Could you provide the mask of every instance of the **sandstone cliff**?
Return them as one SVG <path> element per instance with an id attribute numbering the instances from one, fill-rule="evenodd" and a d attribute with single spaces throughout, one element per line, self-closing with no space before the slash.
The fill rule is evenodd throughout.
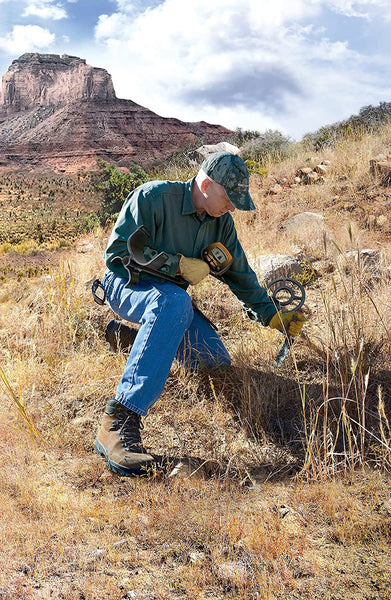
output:
<path id="1" fill-rule="evenodd" d="M 2 107 L 9 114 L 34 108 L 38 106 L 53 106 L 65 104 L 77 100 L 89 100 L 114 101 L 116 97 L 110 75 L 103 69 L 94 68 L 86 64 L 86 61 L 79 58 L 66 55 L 42 55 L 36 54 L 25 54 L 13 62 L 7 73 L 3 76 L 0 100 Z"/>
<path id="2" fill-rule="evenodd" d="M 0 164 L 4 166 L 11 165 L 43 165 L 71 170 L 82 167 L 93 167 L 98 156 L 113 163 L 136 162 L 147 168 L 194 142 L 214 143 L 225 139 L 231 132 L 223 127 L 202 122 L 186 123 L 174 118 L 164 118 L 129 100 L 117 99 L 111 77 L 106 70 L 89 66 L 83 59 L 66 55 L 28 53 L 13 62 L 8 71 L 3 77 L 0 98 Z"/>

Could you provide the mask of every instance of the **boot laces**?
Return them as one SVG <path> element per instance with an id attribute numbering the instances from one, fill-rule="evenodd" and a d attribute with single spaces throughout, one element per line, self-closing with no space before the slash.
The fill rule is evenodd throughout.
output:
<path id="1" fill-rule="evenodd" d="M 117 406 L 115 415 L 116 419 L 113 423 L 112 429 L 119 431 L 119 438 L 124 448 L 129 451 L 134 452 L 138 452 L 145 453 L 144 449 L 142 445 L 141 434 L 141 430 L 143 429 L 143 425 L 141 421 L 141 415 L 138 414 L 125 407 Z"/>

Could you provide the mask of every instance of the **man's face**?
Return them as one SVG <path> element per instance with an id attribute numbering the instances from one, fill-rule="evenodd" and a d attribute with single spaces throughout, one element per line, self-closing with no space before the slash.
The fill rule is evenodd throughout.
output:
<path id="1" fill-rule="evenodd" d="M 234 212 L 235 208 L 229 199 L 223 187 L 215 182 L 205 179 L 202 191 L 204 198 L 202 209 L 209 215 L 213 217 L 219 217 L 229 212 Z"/>

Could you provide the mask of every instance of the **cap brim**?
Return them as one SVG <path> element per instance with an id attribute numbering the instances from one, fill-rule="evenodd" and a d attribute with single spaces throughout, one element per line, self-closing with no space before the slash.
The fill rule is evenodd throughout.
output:
<path id="1" fill-rule="evenodd" d="M 239 210 L 248 211 L 257 209 L 256 208 L 249 193 L 241 194 L 237 192 L 225 189 L 227 195 L 231 203 Z"/>

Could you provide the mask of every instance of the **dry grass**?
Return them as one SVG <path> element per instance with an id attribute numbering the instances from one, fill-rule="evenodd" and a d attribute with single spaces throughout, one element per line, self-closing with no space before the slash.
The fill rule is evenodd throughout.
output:
<path id="1" fill-rule="evenodd" d="M 368 217 L 381 213 L 391 193 L 369 176 L 368 158 L 390 147 L 390 132 L 352 142 L 311 160 L 327 158 L 332 164 L 324 186 L 293 186 L 294 172 L 310 158 L 304 153 L 277 165 L 269 165 L 269 178 L 251 180 L 252 192 L 258 207 L 257 215 L 237 214 L 239 236 L 248 254 L 302 251 L 312 258 L 314 272 L 303 262 L 310 318 L 304 333 L 280 371 L 273 371 L 273 360 L 282 342 L 281 335 L 247 320 L 229 291 L 211 278 L 192 291 L 199 306 L 217 324 L 234 362 L 227 373 L 191 375 L 175 363 L 162 396 L 145 420 L 145 446 L 161 458 L 160 466 L 148 477 L 131 480 L 112 475 L 92 449 L 106 399 L 113 394 L 127 357 L 108 353 L 102 334 L 111 312 L 92 303 L 87 281 L 102 271 L 102 252 L 108 232 L 89 237 L 93 249 L 86 253 L 70 251 L 42 277 L 6 280 L 0 289 L 1 449 L 0 501 L 2 506 L 0 597 L 9 599 L 36 600 L 59 597 L 68 600 L 211 598 L 271 599 L 386 600 L 391 596 L 389 467 L 391 439 L 390 418 L 390 248 L 387 229 Z M 287 218 L 301 211 L 321 212 L 325 217 L 325 229 L 288 232 L 279 228 Z M 357 259 L 357 250 L 367 247 L 382 250 L 375 266 Z M 183 468 L 173 472 L 173 466 L 180 460 Z"/>

